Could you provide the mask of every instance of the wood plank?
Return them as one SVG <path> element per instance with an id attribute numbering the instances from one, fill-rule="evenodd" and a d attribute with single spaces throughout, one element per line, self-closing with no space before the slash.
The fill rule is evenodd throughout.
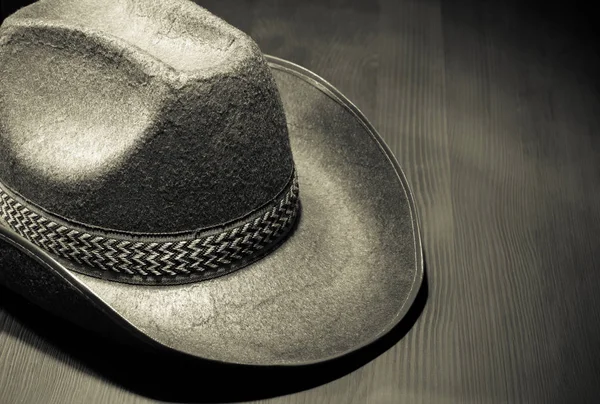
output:
<path id="1" fill-rule="evenodd" d="M 560 52 L 560 41 L 574 41 L 561 34 L 553 37 L 550 29 L 537 20 L 528 21 L 513 18 L 515 11 L 510 3 L 504 5 L 467 1 L 456 8 L 444 7 L 444 35 L 446 46 L 447 105 L 450 143 L 452 195 L 456 228 L 457 286 L 462 297 L 458 307 L 460 367 L 464 369 L 464 379 L 456 385 L 456 394 L 481 402 L 527 402 L 572 401 L 574 391 L 564 389 L 565 377 L 570 378 L 585 361 L 580 360 L 581 344 L 593 335 L 588 332 L 571 334 L 563 322 L 567 320 L 580 327 L 598 316 L 593 307 L 585 314 L 578 302 L 588 287 L 564 288 L 572 282 L 575 268 L 590 276 L 595 269 L 591 262 L 597 261 L 588 242 L 596 239 L 598 213 L 589 214 L 586 224 L 582 216 L 572 222 L 572 215 L 594 198 L 585 198 L 579 171 L 585 164 L 591 169 L 593 158 L 582 144 L 593 140 L 552 111 L 573 112 L 589 104 L 575 100 L 588 92 L 550 52 Z M 589 368 L 587 373 L 576 376 L 588 387 L 599 376 Z M 588 265 L 577 265 L 568 250 L 579 252 Z M 598 389 L 582 390 L 582 399 L 598 395 Z M 588 279 L 590 288 L 598 287 L 598 279 Z M 582 119 L 589 121 L 592 115 L 583 114 Z M 598 182 L 588 174 L 589 184 Z M 573 310 L 582 317 L 575 321 Z M 577 164 L 569 153 L 577 154 Z"/>

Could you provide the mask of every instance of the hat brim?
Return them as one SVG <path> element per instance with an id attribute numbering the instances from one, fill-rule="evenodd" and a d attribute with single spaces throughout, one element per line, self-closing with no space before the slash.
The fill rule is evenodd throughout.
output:
<path id="1" fill-rule="evenodd" d="M 203 282 L 170 286 L 143 286 L 112 282 L 87 276 L 70 270 L 73 264 L 52 257 L 1 225 L 0 237 L 26 251 L 51 271 L 56 272 L 61 280 L 91 299 L 102 312 L 124 327 L 162 346 L 197 357 L 221 362 L 259 366 L 312 364 L 337 358 L 370 344 L 388 332 L 403 318 L 414 301 L 423 279 L 423 261 L 418 222 L 411 192 L 402 170 L 375 130 L 355 106 L 322 78 L 290 62 L 267 56 L 280 92 L 287 118 L 291 144 L 299 178 L 302 210 L 296 229 L 289 239 L 268 256 L 234 273 Z"/>

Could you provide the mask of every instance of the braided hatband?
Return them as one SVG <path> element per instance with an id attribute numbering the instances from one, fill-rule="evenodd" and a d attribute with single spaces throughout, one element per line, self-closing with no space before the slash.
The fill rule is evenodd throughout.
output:
<path id="1" fill-rule="evenodd" d="M 89 268 L 107 273 L 103 277 L 127 282 L 140 283 L 148 282 L 147 278 L 162 278 L 171 283 L 176 279 L 186 280 L 191 277 L 197 280 L 211 278 L 218 274 L 230 272 L 255 260 L 279 242 L 292 228 L 299 211 L 299 189 L 296 173 L 278 201 L 246 221 L 225 230 L 177 241 L 152 241 L 110 237 L 65 226 L 34 212 L 12 197 L 0 188 L 0 217 L 11 229 L 37 246 L 55 255 Z"/>

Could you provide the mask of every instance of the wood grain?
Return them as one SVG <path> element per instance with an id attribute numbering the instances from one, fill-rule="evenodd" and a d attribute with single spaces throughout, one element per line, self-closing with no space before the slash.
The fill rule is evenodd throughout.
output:
<path id="1" fill-rule="evenodd" d="M 267 0 L 197 2 L 252 35 L 264 52 L 296 62 L 316 72 L 341 90 L 367 115 L 400 161 L 414 193 L 421 220 L 429 295 L 424 309 L 411 330 L 388 351 L 346 376 L 312 389 L 258 402 L 263 403 L 520 403 L 596 402 L 600 396 L 600 277 L 596 271 L 600 265 L 600 87 L 596 74 L 600 69 L 600 60 L 587 31 L 567 25 L 568 16 L 523 8 L 521 3 L 466 0 L 443 2 L 438 0 L 290 2 Z M 35 332 L 15 310 L 0 307 L 0 403 L 140 403 L 153 401 L 107 378 Z"/>

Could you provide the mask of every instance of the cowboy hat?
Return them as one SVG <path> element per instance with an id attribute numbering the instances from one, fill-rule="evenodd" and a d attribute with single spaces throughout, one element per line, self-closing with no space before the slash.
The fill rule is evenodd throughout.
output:
<path id="1" fill-rule="evenodd" d="M 414 300 L 424 275 L 418 223 L 411 192 L 399 165 L 367 119 L 347 98 L 317 75 L 287 61 L 262 54 L 251 38 L 202 8 L 185 0 L 83 0 L 41 0 L 14 13 L 0 29 L 0 282 L 38 304 L 81 325 L 112 336 L 131 336 L 140 341 L 208 360 L 249 365 L 295 365 L 315 363 L 343 356 L 380 338 L 401 320 Z"/>

